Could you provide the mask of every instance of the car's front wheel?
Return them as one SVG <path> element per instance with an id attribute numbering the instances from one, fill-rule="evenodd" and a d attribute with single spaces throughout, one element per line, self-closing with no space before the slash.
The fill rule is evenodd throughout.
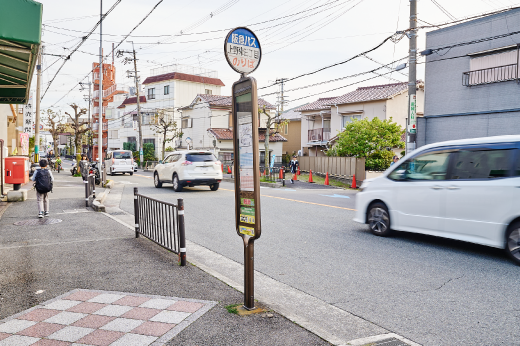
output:
<path id="1" fill-rule="evenodd" d="M 215 184 L 211 184 L 210 187 L 211 191 L 217 191 L 219 187 L 219 183 L 213 183 Z"/>
<path id="2" fill-rule="evenodd" d="M 391 234 L 390 223 L 390 218 L 387 207 L 382 203 L 377 202 L 371 205 L 368 210 L 368 216 L 367 218 L 370 229 L 373 234 L 380 236 L 387 236 Z"/>
<path id="3" fill-rule="evenodd" d="M 162 187 L 162 183 L 160 181 L 157 173 L 154 173 L 154 185 L 156 188 L 160 188 Z"/>
<path id="4" fill-rule="evenodd" d="M 177 174 L 174 174 L 172 179 L 173 187 L 174 191 L 179 192 L 181 192 L 183 188 L 178 178 Z"/>
<path id="5" fill-rule="evenodd" d="M 506 237 L 506 245 L 505 249 L 508 255 L 516 264 L 520 265 L 520 222 L 518 221 L 511 224 L 508 229 Z"/>

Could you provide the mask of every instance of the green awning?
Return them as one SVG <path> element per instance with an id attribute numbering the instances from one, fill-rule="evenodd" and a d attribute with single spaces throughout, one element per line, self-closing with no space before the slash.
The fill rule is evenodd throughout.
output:
<path id="1" fill-rule="evenodd" d="M 42 4 L 31 0 L 0 0 L 0 104 L 24 104 L 27 102 L 33 73 L 36 65 L 37 55 L 40 48 L 41 42 L 42 12 L 43 8 Z"/>

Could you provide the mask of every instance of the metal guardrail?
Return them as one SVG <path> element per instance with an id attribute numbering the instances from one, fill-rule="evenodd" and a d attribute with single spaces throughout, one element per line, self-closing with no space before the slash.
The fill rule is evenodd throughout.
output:
<path id="1" fill-rule="evenodd" d="M 472 86 L 488 84 L 506 81 L 517 80 L 519 79 L 518 68 L 518 64 L 510 64 L 506 65 L 500 66 L 477 70 L 472 71 L 464 72 L 462 76 L 462 86 Z"/>
<path id="2" fill-rule="evenodd" d="M 134 206 L 135 228 L 135 237 L 137 238 L 141 235 L 154 242 L 160 246 L 179 255 L 179 265 L 186 266 L 186 245 L 185 234 L 184 211 L 184 204 L 183 199 L 177 199 L 177 205 L 145 196 L 138 193 L 138 188 L 134 186 Z"/>
<path id="3" fill-rule="evenodd" d="M 95 200 L 95 176 L 94 174 L 90 174 L 84 182 L 85 184 L 85 199 L 86 207 L 90 206 L 89 205 L 89 199 L 91 195 Z"/>

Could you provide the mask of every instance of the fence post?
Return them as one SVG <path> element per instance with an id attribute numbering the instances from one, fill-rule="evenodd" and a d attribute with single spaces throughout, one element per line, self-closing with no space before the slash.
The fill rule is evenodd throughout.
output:
<path id="1" fill-rule="evenodd" d="M 135 238 L 138 238 L 140 229 L 139 228 L 139 212 L 138 195 L 137 197 L 138 192 L 138 188 L 136 187 L 134 187 L 134 211 L 135 231 Z"/>
<path id="2" fill-rule="evenodd" d="M 86 178 L 88 179 L 83 181 L 85 185 L 85 204 L 87 208 L 89 205 L 89 190 L 88 177 Z"/>
<path id="3" fill-rule="evenodd" d="M 178 219 L 179 239 L 179 262 L 180 266 L 186 266 L 186 245 L 185 234 L 184 211 L 184 206 L 183 199 L 178 199 L 177 208 Z"/>

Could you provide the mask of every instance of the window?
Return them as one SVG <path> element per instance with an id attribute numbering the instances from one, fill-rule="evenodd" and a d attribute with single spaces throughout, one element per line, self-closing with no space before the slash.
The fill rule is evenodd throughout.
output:
<path id="1" fill-rule="evenodd" d="M 359 120 L 361 120 L 362 115 L 353 115 L 349 116 L 343 116 L 342 121 L 343 119 L 342 127 L 345 128 L 347 124 L 354 121 L 354 119 Z"/>
<path id="2" fill-rule="evenodd" d="M 182 120 L 182 126 L 183 130 L 185 128 L 192 128 L 192 119 L 188 118 Z"/>
<path id="3" fill-rule="evenodd" d="M 505 177 L 509 176 L 510 163 L 514 152 L 513 150 L 503 149 L 498 150 L 462 150 L 457 153 L 455 158 L 451 176 L 450 179 L 491 179 Z"/>
<path id="4" fill-rule="evenodd" d="M 520 176 L 520 157 L 517 156 L 516 161 L 516 163 L 514 169 L 514 176 Z M 516 155 L 519 155 L 520 153 L 518 154 Z"/>
<path id="5" fill-rule="evenodd" d="M 153 144 L 155 150 L 155 138 L 144 138 L 143 140 L 143 144 L 149 143 Z"/>
<path id="6" fill-rule="evenodd" d="M 205 94 L 210 95 L 212 95 L 212 90 L 208 89 L 205 89 Z"/>
<path id="7" fill-rule="evenodd" d="M 164 86 L 164 95 L 169 95 L 169 85 L 165 85 L 167 86 Z"/>
<path id="8" fill-rule="evenodd" d="M 469 86 L 493 83 L 513 80 L 517 78 L 518 53 L 518 49 L 516 45 L 513 46 L 503 47 L 487 54 L 482 52 L 469 54 L 471 58 L 470 61 L 470 71 L 463 73 L 463 86 Z"/>
<path id="9" fill-rule="evenodd" d="M 132 153 L 128 151 L 115 151 L 117 152 L 113 152 L 113 158 L 116 159 L 131 159 L 132 157 Z"/>
<path id="10" fill-rule="evenodd" d="M 287 135 L 288 133 L 288 129 L 289 131 L 288 126 L 288 124 L 285 124 L 284 127 L 284 135 Z"/>
<path id="11" fill-rule="evenodd" d="M 127 140 L 127 142 L 134 143 L 136 143 L 136 137 L 128 137 Z"/>
<path id="12" fill-rule="evenodd" d="M 148 91 L 148 99 L 155 99 L 155 88 L 149 88 Z"/>
<path id="13" fill-rule="evenodd" d="M 109 133 L 109 138 L 114 139 L 120 138 L 118 136 L 118 130 L 110 130 Z"/>
<path id="14" fill-rule="evenodd" d="M 202 153 L 194 153 L 186 154 L 186 160 L 192 162 L 212 162 L 216 161 L 216 157 L 211 153 L 204 152 Z"/>
<path id="15" fill-rule="evenodd" d="M 390 179 L 395 180 L 445 180 L 446 178 L 449 158 L 452 153 L 446 152 L 430 152 L 418 156 L 408 160 L 403 163 L 392 172 L 389 176 Z"/>

